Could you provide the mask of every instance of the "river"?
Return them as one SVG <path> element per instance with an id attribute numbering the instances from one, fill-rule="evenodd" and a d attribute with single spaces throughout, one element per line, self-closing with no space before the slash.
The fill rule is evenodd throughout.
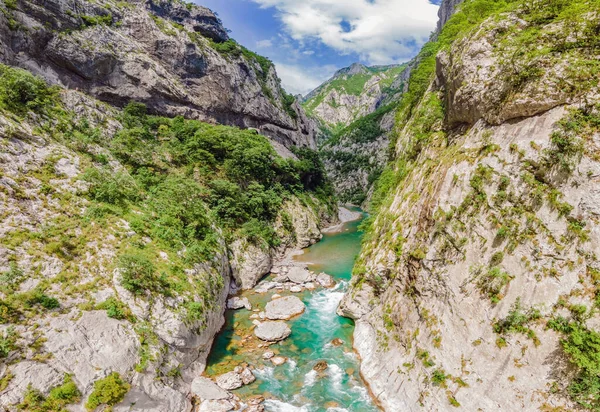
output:
<path id="1" fill-rule="evenodd" d="M 261 358 L 266 350 L 249 343 L 243 338 L 251 334 L 252 322 L 248 317 L 253 313 L 247 310 L 227 311 L 225 328 L 217 337 L 208 361 L 207 375 L 211 377 L 230 371 L 237 365 L 245 364 L 252 365 L 257 380 L 252 384 L 239 389 L 234 392 L 242 398 L 254 395 L 262 395 L 267 399 L 264 404 L 267 411 L 304 412 L 340 411 L 359 412 L 375 412 L 379 410 L 372 401 L 366 386 L 359 375 L 359 360 L 352 348 L 353 321 L 337 316 L 336 310 L 350 279 L 354 261 L 360 250 L 361 234 L 358 221 L 346 223 L 342 232 L 324 235 L 322 241 L 305 250 L 304 254 L 297 256 L 296 260 L 306 262 L 310 269 L 317 273 L 324 272 L 334 277 L 338 285 L 331 289 L 319 289 L 296 294 L 306 305 L 306 311 L 298 317 L 288 322 L 292 330 L 290 338 L 268 348 L 279 356 L 288 357 L 288 362 L 280 366 L 273 366 L 271 362 Z M 254 307 L 263 308 L 275 292 L 258 295 L 250 291 L 245 293 Z M 313 369 L 316 363 L 324 360 L 329 365 L 325 371 L 318 372 Z M 341 345 L 337 346 L 331 343 L 337 339 Z"/>

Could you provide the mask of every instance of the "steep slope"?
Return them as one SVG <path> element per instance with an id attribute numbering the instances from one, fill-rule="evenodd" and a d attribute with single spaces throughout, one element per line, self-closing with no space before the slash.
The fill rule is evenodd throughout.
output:
<path id="1" fill-rule="evenodd" d="M 390 137 L 394 128 L 395 118 L 394 102 L 376 109 L 376 111 L 358 119 L 348 126 L 336 132 L 327 140 L 323 143 L 319 150 L 329 177 L 341 202 L 359 205 L 366 209 L 368 208 L 368 200 L 374 183 L 380 176 L 388 161 Z"/>
<path id="2" fill-rule="evenodd" d="M 23 67 L 53 83 L 80 90 L 121 108 L 131 100 L 145 103 L 152 112 L 170 116 L 182 115 L 188 118 L 242 127 L 251 127 L 287 146 L 292 145 L 314 147 L 314 130 L 293 97 L 283 91 L 271 62 L 245 49 L 229 38 L 225 29 L 210 10 L 175 0 L 137 0 L 126 2 L 103 0 L 92 2 L 83 0 L 67 1 L 10 0 L 4 3 L 0 20 L 0 60 L 6 64 Z"/>
<path id="3" fill-rule="evenodd" d="M 600 120 L 598 3 L 593 1 L 505 1 L 465 0 L 431 43 L 425 46 L 411 75 L 409 87 L 400 104 L 394 160 L 379 179 L 372 203 L 374 212 L 354 274 L 352 289 L 344 299 L 339 312 L 356 319 L 355 343 L 363 361 L 361 370 L 387 411 L 506 410 L 597 410 L 600 406 L 598 368 L 600 358 L 599 277 L 600 228 L 598 218 Z M 458 2 L 445 1 L 441 8 L 447 10 Z"/>
<path id="4" fill-rule="evenodd" d="M 334 222 L 337 208 L 317 154 L 305 146 L 315 146 L 312 136 L 290 126 L 302 123 L 302 110 L 294 105 L 285 108 L 274 70 L 266 60 L 225 39 L 227 34 L 210 10 L 177 2 L 3 2 L 2 60 L 44 75 L 47 82 L 25 70 L 0 64 L 0 409 L 11 411 L 113 410 L 118 411 L 190 411 L 198 407 L 199 385 L 194 382 L 202 373 L 214 336 L 223 325 L 225 304 L 232 280 L 246 289 L 271 270 L 273 260 L 291 248 L 305 247 L 321 238 L 320 228 Z M 206 123 L 197 119 L 254 125 L 276 142 L 254 131 Z M 210 72 L 202 77 L 177 54 L 182 51 Z M 287 129 L 282 120 L 293 112 L 298 116 Z M 269 70 L 261 81 L 261 66 Z M 272 145 L 288 157 L 280 157 Z"/>
<path id="5" fill-rule="evenodd" d="M 367 67 L 356 62 L 350 67 L 339 70 L 332 78 L 306 96 L 302 104 L 310 116 L 315 118 L 326 128 L 334 128 L 342 126 L 348 126 L 354 121 L 375 111 L 383 99 L 397 91 L 393 86 L 396 79 L 403 70 L 404 66 L 381 66 Z"/>

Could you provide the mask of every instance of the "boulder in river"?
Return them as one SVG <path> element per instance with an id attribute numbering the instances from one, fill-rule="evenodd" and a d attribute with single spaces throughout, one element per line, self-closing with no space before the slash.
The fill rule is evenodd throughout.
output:
<path id="1" fill-rule="evenodd" d="M 228 392 L 223 389 L 210 379 L 203 377 L 196 377 L 192 382 L 191 386 L 191 390 L 192 394 L 198 397 L 203 400 L 218 400 L 227 399 L 231 396 Z"/>
<path id="2" fill-rule="evenodd" d="M 326 370 L 328 368 L 328 364 L 325 360 L 321 360 L 317 362 L 313 368 L 314 370 L 318 372 L 322 372 Z"/>
<path id="3" fill-rule="evenodd" d="M 332 340 L 331 343 L 333 346 L 338 347 L 343 345 L 343 341 L 341 339 L 337 338 L 336 338 Z"/>
<path id="4" fill-rule="evenodd" d="M 248 368 L 244 368 L 240 374 L 240 376 L 242 379 L 244 385 L 247 385 L 253 383 L 256 379 L 254 375 L 250 369 Z"/>
<path id="5" fill-rule="evenodd" d="M 332 276 L 328 275 L 324 273 L 320 273 L 317 277 L 317 281 L 322 287 L 329 288 L 335 286 L 335 282 Z"/>
<path id="6" fill-rule="evenodd" d="M 219 376 L 216 380 L 218 386 L 226 390 L 232 390 L 237 389 L 243 386 L 244 384 L 241 374 L 232 371 Z"/>
<path id="7" fill-rule="evenodd" d="M 301 267 L 291 267 L 287 276 L 290 281 L 297 284 L 302 284 L 307 282 L 311 280 L 311 273 L 308 269 Z"/>
<path id="8" fill-rule="evenodd" d="M 231 297 L 227 302 L 227 308 L 230 309 L 236 310 L 240 309 L 245 308 L 248 310 L 252 310 L 252 307 L 248 299 L 249 298 Z"/>
<path id="9" fill-rule="evenodd" d="M 276 356 L 270 359 L 274 366 L 280 366 L 286 363 L 287 361 L 286 357 Z"/>
<path id="10" fill-rule="evenodd" d="M 262 323 L 257 327 L 255 328 L 254 332 L 257 337 L 262 340 L 270 342 L 275 342 L 283 340 L 287 338 L 291 334 L 291 330 L 288 325 L 284 322 L 278 321 L 268 321 Z"/>
<path id="11" fill-rule="evenodd" d="M 304 312 L 305 308 L 305 304 L 298 298 L 294 296 L 288 296 L 276 299 L 275 299 L 267 304 L 265 310 L 266 317 L 271 320 L 287 320 Z"/>
<path id="12" fill-rule="evenodd" d="M 198 408 L 198 412 L 227 412 L 235 410 L 236 406 L 231 402 L 227 400 L 204 400 Z"/>

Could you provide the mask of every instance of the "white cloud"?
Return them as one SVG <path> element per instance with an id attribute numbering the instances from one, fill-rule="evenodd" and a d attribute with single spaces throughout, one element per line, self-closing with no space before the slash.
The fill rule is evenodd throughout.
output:
<path id="1" fill-rule="evenodd" d="M 266 40 L 261 40 L 256 42 L 256 48 L 259 49 L 267 49 L 272 47 L 273 45 L 273 41 L 270 39 L 264 39 Z"/>
<path id="2" fill-rule="evenodd" d="M 331 77 L 336 70 L 336 66 L 330 65 L 309 68 L 275 62 L 277 72 L 282 81 L 282 85 L 287 92 L 295 95 L 300 94 L 305 95 L 316 88 L 325 81 Z"/>
<path id="3" fill-rule="evenodd" d="M 358 53 L 362 59 L 372 64 L 384 64 L 408 60 L 422 44 L 426 42 L 437 21 L 438 6 L 432 4 L 427 0 L 255 0 L 251 0 L 264 7 L 275 7 L 290 36 L 300 42 L 316 39 L 341 53 Z"/>

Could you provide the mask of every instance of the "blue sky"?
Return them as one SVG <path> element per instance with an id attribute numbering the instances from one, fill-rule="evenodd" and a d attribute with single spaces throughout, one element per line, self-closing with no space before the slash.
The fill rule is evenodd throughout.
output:
<path id="1" fill-rule="evenodd" d="M 210 8 L 218 14 L 234 39 L 248 48 L 270 58 L 276 65 L 278 73 L 286 89 L 293 94 L 305 94 L 330 77 L 338 69 L 359 62 L 369 65 L 399 63 L 407 61 L 415 55 L 436 25 L 439 0 L 193 0 L 198 4 Z"/>

